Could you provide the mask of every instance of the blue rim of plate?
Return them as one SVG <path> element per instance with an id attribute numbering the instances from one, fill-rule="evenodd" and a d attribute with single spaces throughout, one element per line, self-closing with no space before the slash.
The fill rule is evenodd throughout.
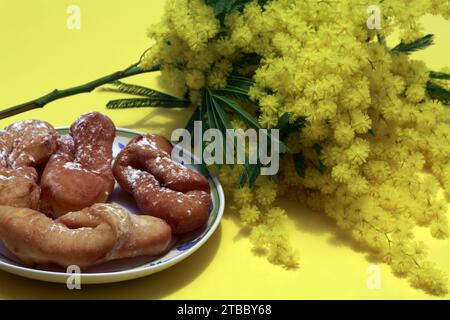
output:
<path id="1" fill-rule="evenodd" d="M 208 171 L 202 170 L 200 166 L 195 164 L 189 165 L 188 163 L 186 166 L 197 171 L 202 172 L 210 183 L 212 202 L 210 215 L 205 229 L 193 239 L 184 242 L 178 243 L 167 253 L 139 266 L 134 266 L 129 269 L 109 272 L 85 273 L 80 273 L 81 282 L 86 284 L 93 283 L 105 283 L 116 282 L 134 279 L 155 273 L 163 270 L 185 259 L 202 246 L 212 235 L 219 225 L 224 211 L 225 201 L 223 190 L 221 185 L 218 179 Z M 65 283 L 69 276 L 74 274 L 30 268 L 23 266 L 17 265 L 17 263 L 0 253 L 0 269 L 17 275 L 43 281 Z M 143 133 L 125 128 L 116 128 L 116 137 L 132 138 Z M 184 159 L 174 159 L 183 164 L 186 158 L 195 159 L 194 155 L 186 150 L 183 150 Z M 64 134 L 68 133 L 69 127 L 57 127 L 58 134 Z M 119 143 L 117 147 L 120 149 L 125 145 Z"/>

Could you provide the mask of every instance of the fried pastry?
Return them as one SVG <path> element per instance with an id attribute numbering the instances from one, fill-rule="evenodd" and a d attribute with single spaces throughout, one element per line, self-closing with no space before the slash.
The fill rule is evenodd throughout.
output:
<path id="1" fill-rule="evenodd" d="M 0 205 L 4 205 L 22 208 L 30 208 L 35 209 L 39 207 L 40 189 L 37 183 L 38 179 L 38 174 L 35 168 L 46 163 L 51 155 L 56 150 L 57 133 L 53 127 L 46 122 L 38 120 L 28 120 L 15 123 L 5 128 L 5 130 L 0 132 Z"/>
<path id="2" fill-rule="evenodd" d="M 134 137 L 118 155 L 113 166 L 113 172 L 116 179 L 123 189 L 133 195 L 136 202 L 142 213 L 158 217 L 166 221 L 171 227 L 174 234 L 190 232 L 204 225 L 209 216 L 211 199 L 209 184 L 205 177 L 198 173 L 187 168 L 171 159 L 172 144 L 163 137 L 156 135 L 149 135 Z"/>
<path id="3" fill-rule="evenodd" d="M 138 216 L 130 213 L 125 209 L 115 204 L 96 204 L 77 212 L 71 212 L 54 221 L 40 212 L 26 208 L 16 208 L 8 206 L 0 206 L 0 239 L 4 242 L 6 247 L 28 266 L 46 266 L 55 264 L 65 268 L 71 265 L 76 265 L 82 268 L 117 259 L 135 257 L 144 255 L 151 256 L 159 255 L 168 249 L 171 242 L 171 229 L 163 220 L 148 216 Z"/>
<path id="4" fill-rule="evenodd" d="M 41 179 L 41 210 L 55 218 L 71 211 L 76 211 L 94 204 L 105 202 L 113 190 L 115 183 L 111 168 L 112 158 L 112 146 L 115 136 L 115 127 L 112 121 L 106 116 L 97 112 L 83 114 L 70 126 L 70 134 L 60 137 L 57 142 L 57 150 L 51 157 L 46 166 Z"/>

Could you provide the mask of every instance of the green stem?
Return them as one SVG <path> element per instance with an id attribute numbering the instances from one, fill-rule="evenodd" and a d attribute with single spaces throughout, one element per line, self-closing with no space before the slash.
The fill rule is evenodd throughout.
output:
<path id="1" fill-rule="evenodd" d="M 60 90 L 57 89 L 39 98 L 0 111 L 0 119 L 2 119 L 28 111 L 39 108 L 41 108 L 53 101 L 66 97 L 84 93 L 88 93 L 101 86 L 117 80 L 143 73 L 157 71 L 159 70 L 159 65 L 149 70 L 144 70 L 138 67 L 136 63 L 129 67 L 123 70 L 115 72 L 84 84 L 66 89 Z"/>

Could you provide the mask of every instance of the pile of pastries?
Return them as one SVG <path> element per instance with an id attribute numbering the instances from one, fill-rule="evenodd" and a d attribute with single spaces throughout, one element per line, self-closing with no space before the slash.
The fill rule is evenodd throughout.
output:
<path id="1" fill-rule="evenodd" d="M 204 176 L 187 168 L 171 159 L 172 144 L 162 136 L 150 134 L 135 137 L 122 149 L 114 161 L 112 150 L 116 130 L 113 122 L 104 114 L 93 112 L 81 116 L 71 125 L 69 134 L 60 136 L 48 122 L 37 120 L 28 120 L 15 123 L 0 131 L 0 238 L 8 249 L 24 263 L 30 266 L 45 266 L 54 264 L 64 267 L 75 265 L 84 268 L 112 260 L 146 255 L 155 256 L 168 250 L 172 242 L 172 236 L 193 231 L 203 226 L 208 219 L 211 201 L 209 184 Z M 132 214 L 119 205 L 107 202 L 117 182 L 124 191 L 132 195 L 142 215 Z"/>

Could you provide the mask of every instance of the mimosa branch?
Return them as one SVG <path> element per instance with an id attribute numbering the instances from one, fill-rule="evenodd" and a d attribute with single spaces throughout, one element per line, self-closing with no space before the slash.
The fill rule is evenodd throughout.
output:
<path id="1" fill-rule="evenodd" d="M 101 86 L 117 80 L 136 75 L 148 72 L 159 71 L 159 66 L 155 66 L 154 68 L 148 70 L 144 70 L 138 67 L 138 64 L 133 64 L 127 68 L 102 77 L 84 84 L 66 89 L 60 90 L 57 89 L 49 93 L 34 100 L 5 109 L 0 111 L 0 119 L 2 119 L 28 111 L 39 108 L 41 108 L 53 101 L 63 98 L 83 93 L 88 93 Z"/>

